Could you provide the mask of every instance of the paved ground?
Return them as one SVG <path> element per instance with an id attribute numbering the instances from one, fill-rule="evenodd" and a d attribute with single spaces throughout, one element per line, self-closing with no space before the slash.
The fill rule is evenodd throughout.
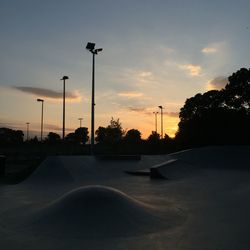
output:
<path id="1" fill-rule="evenodd" d="M 143 156 L 141 161 L 99 161 L 89 156 L 60 156 L 47 158 L 27 180 L 17 185 L 0 185 L 0 249 L 12 250 L 21 249 L 151 249 L 249 249 L 250 243 L 249 235 L 250 225 L 250 172 L 247 168 L 250 164 L 250 147 L 209 147 L 181 152 L 172 155 L 152 156 Z M 146 176 L 136 176 L 125 174 L 124 170 L 146 169 L 171 159 L 177 159 L 176 166 L 162 167 L 161 172 L 170 180 L 153 180 Z"/>

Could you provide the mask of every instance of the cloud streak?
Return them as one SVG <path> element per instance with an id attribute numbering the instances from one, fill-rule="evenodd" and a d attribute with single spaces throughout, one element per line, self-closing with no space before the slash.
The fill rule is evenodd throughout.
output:
<path id="1" fill-rule="evenodd" d="M 50 89 L 33 87 L 21 86 L 22 87 L 14 86 L 13 88 L 19 91 L 21 91 L 30 94 L 38 96 L 43 97 L 54 99 L 61 99 L 62 97 L 62 93 L 60 92 L 55 91 Z M 65 94 L 67 99 L 75 100 L 80 98 L 80 95 L 76 92 L 66 92 Z"/>
<path id="2" fill-rule="evenodd" d="M 62 131 L 62 127 L 54 124 L 44 124 L 44 127 L 47 132 L 50 131 L 56 131 L 60 132 Z M 66 126 L 65 131 L 70 132 L 74 131 L 76 129 L 72 128 L 67 128 Z"/>
<path id="3" fill-rule="evenodd" d="M 147 109 L 143 107 L 127 107 L 128 110 L 133 112 L 144 113 L 148 110 Z"/>
<path id="4" fill-rule="evenodd" d="M 151 108 L 139 107 L 127 107 L 126 109 L 131 112 L 134 112 L 146 115 L 153 115 L 153 110 L 155 110 L 155 108 Z M 171 117 L 179 117 L 179 113 L 177 112 L 163 112 L 164 115 Z"/>
<path id="5" fill-rule="evenodd" d="M 212 54 L 217 52 L 217 49 L 213 47 L 206 47 L 201 50 L 203 52 L 201 53 L 208 54 Z"/>
<path id="6" fill-rule="evenodd" d="M 210 55 L 221 52 L 226 46 L 226 43 L 224 42 L 217 42 L 219 43 L 214 43 L 210 44 L 202 49 L 201 52 L 205 55 Z"/>
<path id="7" fill-rule="evenodd" d="M 144 94 L 140 92 L 128 91 L 123 91 L 125 92 L 120 92 L 119 91 L 118 96 L 122 97 L 131 98 L 135 98 L 142 97 Z"/>

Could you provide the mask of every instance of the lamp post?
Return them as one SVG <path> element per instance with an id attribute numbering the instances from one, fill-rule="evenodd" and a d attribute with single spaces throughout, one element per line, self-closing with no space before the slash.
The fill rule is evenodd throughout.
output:
<path id="1" fill-rule="evenodd" d="M 153 112 L 153 113 L 155 116 L 155 131 L 157 134 L 157 114 L 160 112 Z"/>
<path id="2" fill-rule="evenodd" d="M 26 139 L 28 142 L 29 138 L 29 124 L 31 123 L 28 122 L 26 123 L 27 127 L 27 132 L 26 136 L 27 134 L 27 139 Z"/>
<path id="3" fill-rule="evenodd" d="M 163 107 L 161 106 L 157 106 L 160 108 L 161 114 L 161 139 L 163 139 Z"/>
<path id="4" fill-rule="evenodd" d="M 63 78 L 59 80 L 62 80 L 63 82 L 63 123 L 62 134 L 62 138 L 64 141 L 65 133 L 65 81 L 70 78 L 67 76 L 63 76 Z"/>
<path id="5" fill-rule="evenodd" d="M 78 118 L 78 119 L 80 122 L 80 129 L 82 126 L 82 122 L 83 118 Z"/>
<path id="6" fill-rule="evenodd" d="M 94 124 L 95 100 L 95 64 L 95 55 L 96 55 L 104 49 L 101 48 L 95 49 L 95 43 L 92 43 L 88 42 L 86 48 L 88 50 L 92 53 L 93 56 L 92 61 L 92 94 L 91 111 L 91 153 L 93 156 L 94 152 Z"/>
<path id="7" fill-rule="evenodd" d="M 43 135 L 43 108 L 44 100 L 42 99 L 37 99 L 37 101 L 42 103 L 41 119 L 41 141 L 42 143 Z"/>

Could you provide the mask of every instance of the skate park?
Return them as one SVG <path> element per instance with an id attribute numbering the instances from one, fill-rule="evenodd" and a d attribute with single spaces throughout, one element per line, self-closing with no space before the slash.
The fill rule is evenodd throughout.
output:
<path id="1" fill-rule="evenodd" d="M 30 177 L 16 185 L 0 185 L 1 212 L 0 245 L 2 249 L 69 249 L 138 249 L 201 249 L 205 246 L 209 249 L 247 249 L 249 242 L 248 236 L 249 224 L 249 203 L 250 187 L 249 156 L 250 148 L 246 146 L 217 146 L 186 150 L 167 155 L 141 156 L 141 159 L 123 160 L 105 160 L 96 158 L 92 156 L 53 156 L 46 158 Z M 152 167 L 158 169 L 159 176 L 149 175 Z M 131 172 L 144 170 L 144 174 L 131 175 Z"/>

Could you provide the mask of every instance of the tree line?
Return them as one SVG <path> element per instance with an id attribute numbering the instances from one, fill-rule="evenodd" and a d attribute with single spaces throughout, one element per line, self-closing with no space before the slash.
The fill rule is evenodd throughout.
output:
<path id="1" fill-rule="evenodd" d="M 160 135 L 153 130 L 147 139 L 142 139 L 140 131 L 136 129 L 132 129 L 125 131 L 122 127 L 122 125 L 119 119 L 115 119 L 112 117 L 109 124 L 105 127 L 100 126 L 95 132 L 95 142 L 96 140 L 95 149 L 95 153 L 123 153 L 132 154 L 149 153 L 165 152 L 171 150 L 171 146 L 173 146 L 173 139 L 166 135 L 163 139 L 160 139 Z M 59 134 L 53 132 L 49 132 L 47 136 L 42 143 L 44 145 L 58 145 L 62 144 L 66 145 L 90 146 L 86 143 L 89 141 L 89 133 L 88 128 L 84 127 L 80 128 L 77 128 L 74 132 L 67 134 L 63 142 Z M 15 130 L 7 128 L 0 128 L 0 145 L 10 145 L 31 144 L 41 144 L 41 143 L 36 136 L 29 140 L 24 141 L 24 133 L 19 130 Z"/>
<path id="2" fill-rule="evenodd" d="M 140 131 L 136 129 L 124 130 L 119 119 L 111 118 L 110 123 L 105 127 L 99 127 L 95 133 L 95 139 L 96 143 L 95 148 L 96 152 L 104 153 L 108 152 L 119 153 L 165 153 L 189 147 L 224 144 L 250 144 L 250 69 L 242 68 L 234 73 L 228 78 L 228 82 L 225 87 L 220 90 L 211 90 L 204 93 L 199 93 L 192 97 L 187 99 L 179 114 L 180 120 L 175 138 L 170 138 L 167 134 L 161 139 L 159 134 L 153 131 L 147 139 L 142 139 Z M 11 144 L 19 144 L 24 143 L 24 133 L 20 130 L 14 130 L 7 128 L 0 128 L 0 145 Z M 65 138 L 64 143 L 72 144 L 85 145 L 89 139 L 89 133 L 88 128 L 84 127 L 76 129 L 73 133 L 69 133 Z M 58 133 L 50 132 L 43 143 L 54 144 L 63 142 Z M 38 143 L 37 137 L 30 139 L 28 143 Z"/>

